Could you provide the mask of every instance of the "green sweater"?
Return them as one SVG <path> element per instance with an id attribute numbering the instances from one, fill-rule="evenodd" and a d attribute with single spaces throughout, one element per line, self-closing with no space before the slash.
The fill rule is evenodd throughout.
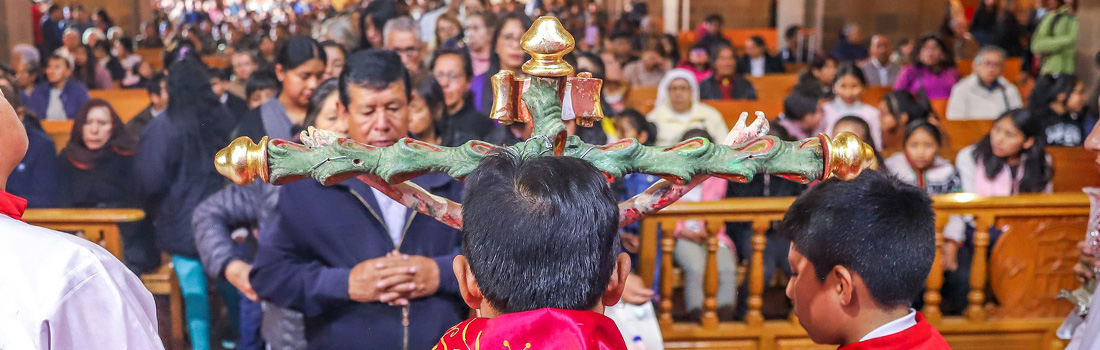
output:
<path id="1" fill-rule="evenodd" d="M 1068 13 L 1068 7 L 1063 7 L 1045 16 L 1036 29 L 1031 44 L 1032 51 L 1042 59 L 1041 74 L 1066 74 L 1071 75 L 1075 74 L 1075 55 L 1078 26 L 1078 16 Z M 1051 22 L 1058 16 L 1062 18 L 1051 28 Z"/>

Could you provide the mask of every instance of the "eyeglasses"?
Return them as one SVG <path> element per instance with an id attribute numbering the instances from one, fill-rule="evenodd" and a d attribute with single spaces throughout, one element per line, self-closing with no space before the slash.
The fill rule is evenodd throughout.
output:
<path id="1" fill-rule="evenodd" d="M 412 46 L 408 47 L 396 47 L 391 50 L 402 56 L 415 54 L 419 52 L 420 48 L 415 46 Z"/>
<path id="2" fill-rule="evenodd" d="M 500 37 L 500 41 L 505 43 L 514 42 L 520 42 L 522 36 L 517 36 L 509 34 L 507 35 L 503 35 Z"/>
<path id="3" fill-rule="evenodd" d="M 434 72 L 433 75 L 436 80 L 441 82 L 446 81 L 453 81 L 458 80 L 461 78 L 465 78 L 465 75 L 461 74 L 457 72 Z"/>

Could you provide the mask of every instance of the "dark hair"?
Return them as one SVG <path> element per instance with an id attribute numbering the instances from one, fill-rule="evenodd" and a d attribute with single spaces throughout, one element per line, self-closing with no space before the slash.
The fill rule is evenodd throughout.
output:
<path id="1" fill-rule="evenodd" d="M 913 134 L 917 131 L 923 130 L 929 133 L 935 141 L 937 145 L 943 145 L 942 133 L 938 127 L 926 120 L 915 120 L 917 121 L 910 122 L 906 128 L 903 140 L 903 144 L 907 142 Z"/>
<path id="2" fill-rule="evenodd" d="M 812 72 L 816 70 L 821 71 L 831 60 L 835 65 L 838 61 L 830 55 L 813 55 L 815 56 L 808 64 L 803 72 L 799 74 L 796 90 L 799 90 L 797 86 L 806 85 L 812 86 L 814 82 L 817 83 L 819 88 L 826 85 L 831 86 L 832 82 L 819 82 Z M 812 92 L 813 97 L 823 97 L 823 91 L 804 91 L 808 93 Z"/>
<path id="3" fill-rule="evenodd" d="M 789 38 L 797 35 L 799 31 L 801 29 L 800 25 L 789 25 L 784 32 L 784 38 Z M 789 46 L 792 43 L 788 43 Z"/>
<path id="4" fill-rule="evenodd" d="M 411 96 L 411 85 L 409 75 L 396 52 L 377 49 L 369 49 L 355 52 L 347 59 L 347 63 L 339 78 L 339 92 L 340 100 L 346 107 L 350 102 L 348 86 L 352 84 L 371 90 L 380 90 L 385 89 L 394 83 L 399 82 L 403 84 L 405 93 L 407 98 Z"/>
<path id="5" fill-rule="evenodd" d="M 908 306 L 924 287 L 936 253 L 935 238 L 935 214 L 931 207 L 931 200 L 923 190 L 901 182 L 879 171 L 865 170 L 861 175 L 851 181 L 843 181 L 835 178 L 823 181 L 809 188 L 791 205 L 779 227 L 779 233 L 791 239 L 794 248 L 813 265 L 817 280 L 824 281 L 835 266 L 843 266 L 858 274 L 874 299 L 879 303 L 888 306 Z"/>
<path id="6" fill-rule="evenodd" d="M 857 79 L 861 85 L 867 86 L 867 82 L 863 71 L 852 62 L 845 62 L 840 65 L 834 78 L 834 85 L 842 76 L 851 76 Z"/>
<path id="7" fill-rule="evenodd" d="M 1028 97 L 1028 108 L 1042 120 L 1042 116 L 1052 115 L 1057 114 L 1050 110 L 1050 103 L 1059 102 L 1060 98 L 1064 100 L 1069 96 L 1076 87 L 1078 80 L 1073 75 L 1063 75 L 1056 78 L 1049 76 L 1044 76 L 1037 79 L 1053 80 L 1048 84 L 1043 84 L 1048 87 L 1044 89 L 1033 89 L 1031 93 Z"/>
<path id="8" fill-rule="evenodd" d="M 380 32 L 384 29 L 386 22 L 399 16 L 396 5 L 393 0 L 376 0 L 369 3 L 360 13 L 359 25 L 360 49 L 368 49 L 372 47 L 366 35 L 366 21 L 369 20 L 376 30 Z"/>
<path id="9" fill-rule="evenodd" d="M 326 53 L 318 42 L 309 36 L 299 35 L 294 35 L 285 40 L 276 50 L 274 58 L 274 63 L 280 65 L 284 71 L 294 69 L 306 62 L 313 59 L 319 59 L 322 63 L 327 62 Z"/>
<path id="10" fill-rule="evenodd" d="M 724 20 L 723 18 L 720 14 L 716 13 L 712 13 L 707 16 L 706 17 L 704 21 L 707 22 L 715 22 L 721 24 L 725 21 Z"/>
<path id="11" fill-rule="evenodd" d="M 48 66 L 48 62 L 54 60 L 59 60 L 64 62 L 68 68 L 72 69 L 73 68 L 73 64 L 70 60 L 55 53 L 48 56 L 43 61 L 45 64 L 42 66 Z"/>
<path id="12" fill-rule="evenodd" d="M 343 55 L 346 59 L 348 53 L 346 48 L 341 44 L 332 40 L 326 40 L 319 43 L 322 48 L 326 48 L 330 47 L 338 49 Z M 326 54 L 326 60 L 327 58 L 327 52 Z"/>
<path id="13" fill-rule="evenodd" d="M 700 137 L 713 142 L 713 139 L 709 133 L 703 129 L 695 128 L 687 131 L 681 136 L 681 141 L 686 141 L 690 139 Z"/>
<path id="14" fill-rule="evenodd" d="M 104 8 L 97 8 L 94 12 L 107 26 L 109 28 L 114 26 L 114 22 L 110 17 Z"/>
<path id="15" fill-rule="evenodd" d="M 1022 177 L 1018 185 L 1019 193 L 1035 193 L 1044 191 L 1053 178 L 1053 170 L 1047 162 L 1045 148 L 1045 137 L 1041 123 L 1038 118 L 1034 118 L 1028 110 L 1020 108 L 1007 111 L 997 118 L 994 122 L 995 124 L 1003 119 L 1008 118 L 1012 121 L 1015 127 L 1021 131 L 1025 138 L 1033 138 L 1034 142 L 1031 147 L 1021 151 L 1022 162 L 1018 171 L 1022 171 Z M 990 178 L 996 177 L 1006 164 L 1006 159 L 994 155 L 991 144 L 991 136 L 988 134 L 976 144 L 973 153 L 974 161 L 982 163 L 985 169 L 985 174 L 980 174 Z"/>
<path id="16" fill-rule="evenodd" d="M 109 152 L 113 152 L 125 156 L 133 156 L 138 140 L 126 130 L 125 126 L 115 110 L 108 101 L 97 98 L 88 101 L 80 108 L 75 116 L 68 143 L 61 151 L 61 156 L 80 169 L 87 170 L 95 166 L 98 160 Z M 111 135 L 102 149 L 92 150 L 87 147 L 83 135 L 83 127 L 87 122 L 89 112 L 94 108 L 104 107 L 108 109 L 112 124 Z"/>
<path id="17" fill-rule="evenodd" d="M 749 40 L 753 42 L 755 45 L 767 50 L 766 42 L 764 38 L 763 37 L 758 35 L 754 35 L 749 38 Z"/>
<path id="18" fill-rule="evenodd" d="M 430 62 L 429 69 L 434 69 L 436 63 L 439 58 L 445 55 L 455 55 L 459 57 L 466 77 L 469 82 L 473 77 L 472 61 L 469 54 L 465 49 L 451 48 L 445 48 L 437 51 L 437 52 L 432 58 Z"/>
<path id="19" fill-rule="evenodd" d="M 952 50 L 941 37 L 934 34 L 926 34 L 918 39 L 910 55 L 910 64 L 918 68 L 928 68 L 937 71 L 956 67 L 955 57 Z M 926 67 L 920 60 L 920 52 L 925 43 L 931 40 L 936 43 L 940 48 L 943 53 L 943 59 L 934 67 Z"/>
<path id="20" fill-rule="evenodd" d="M 655 143 L 656 137 L 656 125 L 646 120 L 645 116 L 638 110 L 631 108 L 626 108 L 616 115 L 616 118 L 622 120 L 639 132 L 645 132 L 647 135 L 647 139 L 642 145 L 651 146 Z"/>
<path id="21" fill-rule="evenodd" d="M 467 177 L 463 203 L 463 233 L 462 250 L 485 298 L 493 307 L 503 313 L 512 313 L 544 308 L 587 310 L 598 304 L 610 281 L 620 249 L 617 204 L 604 176 L 590 163 L 571 157 L 538 157 L 526 159 L 509 152 L 497 152 L 482 160 L 479 166 Z"/>
<path id="22" fill-rule="evenodd" d="M 247 79 L 245 85 L 245 99 L 249 98 L 254 92 L 262 90 L 278 90 L 280 85 L 272 67 L 269 64 L 268 66 L 262 67 L 253 72 Z"/>
<path id="23" fill-rule="evenodd" d="M 874 146 L 872 142 L 871 131 L 869 124 L 859 116 L 852 115 L 848 115 L 843 117 L 836 121 L 833 125 L 838 125 L 842 123 L 854 123 L 862 127 L 863 131 L 862 135 L 858 135 L 862 141 L 868 142 L 873 148 Z"/>
<path id="24" fill-rule="evenodd" d="M 792 93 L 783 101 L 784 115 L 785 118 L 796 121 L 802 121 L 806 116 L 816 112 L 820 100 L 816 97 L 803 94 Z"/>
<path id="25" fill-rule="evenodd" d="M 339 78 L 329 78 L 320 83 L 309 100 L 306 116 L 302 125 L 306 127 L 315 125 L 319 113 L 323 107 L 324 101 L 332 94 L 338 92 Z"/>
<path id="26" fill-rule="evenodd" d="M 127 36 L 123 36 L 118 39 L 118 42 L 126 52 L 131 54 L 135 53 L 133 40 L 129 37 Z"/>
<path id="27" fill-rule="evenodd" d="M 424 78 L 415 90 L 416 95 L 422 98 L 434 117 L 438 113 L 446 110 L 445 98 L 443 90 L 441 86 L 435 78 L 430 76 Z"/>
<path id="28" fill-rule="evenodd" d="M 575 54 L 578 61 L 576 67 L 580 73 L 584 71 L 580 69 L 579 59 L 583 58 L 589 60 L 594 66 L 592 71 L 588 71 L 593 74 L 593 78 L 599 79 L 603 80 L 606 76 L 606 67 L 602 59 L 597 55 L 590 52 L 576 51 L 572 53 Z"/>
<path id="29" fill-rule="evenodd" d="M 921 93 L 915 94 L 905 90 L 894 90 L 883 96 L 883 101 L 886 104 L 888 112 L 896 117 L 904 114 L 908 115 L 908 123 L 912 123 L 923 120 L 938 119 L 936 114 L 925 94 Z"/>
<path id="30" fill-rule="evenodd" d="M 613 41 L 620 39 L 625 39 L 630 40 L 634 38 L 634 33 L 624 30 L 615 30 L 609 35 L 609 39 Z"/>
<path id="31" fill-rule="evenodd" d="M 148 94 L 153 95 L 161 95 L 163 87 L 162 86 L 166 81 L 166 76 L 162 73 L 157 72 L 149 80 L 146 85 L 146 90 Z"/>
<path id="32" fill-rule="evenodd" d="M 530 28 L 532 24 L 532 20 L 527 16 L 521 12 L 511 12 L 501 17 L 493 32 L 490 49 L 490 67 L 487 72 L 488 76 L 491 76 L 497 73 L 501 68 L 500 58 L 496 51 L 496 48 L 504 27 L 511 21 L 519 21 L 522 27 L 526 30 Z M 525 60 L 530 59 L 529 55 L 525 54 Z"/>
<path id="33" fill-rule="evenodd" d="M 56 11 L 58 11 L 62 10 L 62 7 L 56 3 L 52 3 L 47 9 L 47 14 L 50 14 Z"/>

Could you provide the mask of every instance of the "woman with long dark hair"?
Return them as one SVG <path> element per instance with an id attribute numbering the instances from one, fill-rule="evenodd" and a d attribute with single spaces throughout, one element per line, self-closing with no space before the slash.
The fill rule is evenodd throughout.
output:
<path id="1" fill-rule="evenodd" d="M 140 208 L 141 201 L 132 190 L 132 172 L 134 153 L 137 146 L 137 138 L 127 132 L 119 116 L 107 101 L 100 99 L 93 99 L 84 104 L 75 116 L 68 143 L 62 150 L 59 165 L 60 185 L 65 188 L 61 206 L 81 208 Z M 136 222 L 119 224 L 119 229 L 122 237 L 124 261 L 131 270 L 138 274 L 143 273 L 159 265 L 159 258 L 151 234 L 152 227 L 147 219 Z"/>
<path id="2" fill-rule="evenodd" d="M 1003 114 L 996 120 L 990 132 L 979 142 L 959 151 L 956 162 L 962 181 L 964 192 L 975 193 L 988 196 L 1004 196 L 1021 193 L 1038 193 L 1051 192 L 1051 181 L 1054 173 L 1049 161 L 1049 156 L 1045 151 L 1045 140 L 1041 123 L 1032 113 L 1024 109 L 1014 109 Z"/>
<path id="3" fill-rule="evenodd" d="M 307 115 L 310 99 L 321 82 L 325 72 L 327 57 L 325 51 L 318 42 L 307 36 L 291 36 L 276 51 L 273 69 L 280 83 L 278 93 L 258 107 L 248 112 L 241 120 L 237 134 L 257 140 L 265 136 L 289 140 L 302 126 Z"/>
<path id="4" fill-rule="evenodd" d="M 521 69 L 522 64 L 530 57 L 520 49 L 520 40 L 522 36 L 530 27 L 532 23 L 531 19 L 524 14 L 516 12 L 507 14 L 500 19 L 492 37 L 489 68 L 484 74 L 476 76 L 471 80 L 470 91 L 474 94 L 473 99 L 476 109 L 485 115 L 491 107 L 493 99 L 490 78 L 501 70 L 510 70 L 518 76 L 524 75 Z"/>
<path id="5" fill-rule="evenodd" d="M 143 200 L 147 215 L 152 218 L 158 248 L 170 254 L 182 291 L 193 350 L 209 350 L 211 329 L 206 279 L 199 261 L 191 222 L 193 210 L 205 198 L 223 187 L 225 180 L 216 172 L 212 160 L 216 152 L 227 144 L 232 126 L 232 118 L 212 91 L 207 66 L 193 56 L 184 54 L 170 65 L 167 86 L 171 98 L 165 115 L 154 119 L 143 132 L 134 163 L 134 185 Z"/>

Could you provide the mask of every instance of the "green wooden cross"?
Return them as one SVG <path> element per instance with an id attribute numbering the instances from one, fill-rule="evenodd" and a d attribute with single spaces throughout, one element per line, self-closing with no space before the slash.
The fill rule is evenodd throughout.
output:
<path id="1" fill-rule="evenodd" d="M 743 113 L 721 145 L 702 138 L 694 138 L 670 147 L 645 146 L 633 139 L 624 139 L 608 145 L 588 145 L 576 136 L 567 136 L 564 118 L 582 125 L 590 125 L 604 116 L 599 108 L 599 80 L 584 72 L 572 78 L 573 68 L 561 58 L 574 48 L 574 40 L 555 17 L 540 17 L 522 38 L 521 45 L 533 58 L 522 66 L 529 78 L 517 79 L 511 71 L 502 71 L 493 77 L 495 103 L 490 116 L 502 123 L 533 122 L 533 134 L 529 139 L 511 146 L 501 146 L 474 140 L 457 147 L 443 147 L 408 138 L 386 147 L 375 147 L 311 128 L 302 134 L 303 144 L 263 138 L 258 145 L 245 137 L 238 138 L 216 156 L 215 163 L 219 172 L 239 184 L 247 184 L 258 178 L 266 182 L 281 184 L 309 177 L 326 185 L 335 184 L 356 176 L 400 203 L 456 228 L 461 228 L 461 205 L 431 194 L 407 180 L 426 173 L 441 172 L 460 180 L 477 167 L 480 160 L 494 152 L 511 152 L 522 157 L 563 156 L 580 158 L 590 162 L 611 180 L 632 173 L 648 173 L 665 179 L 630 200 L 620 203 L 620 225 L 627 225 L 674 202 L 709 176 L 747 183 L 756 173 L 770 173 L 803 183 L 832 176 L 849 180 L 874 163 L 873 151 L 852 134 L 841 134 L 833 141 L 825 135 L 793 142 L 783 141 L 767 134 L 769 125 L 761 112 L 751 124 L 746 124 L 747 113 Z M 563 100 L 568 96 L 571 101 L 569 113 L 563 113 Z"/>

